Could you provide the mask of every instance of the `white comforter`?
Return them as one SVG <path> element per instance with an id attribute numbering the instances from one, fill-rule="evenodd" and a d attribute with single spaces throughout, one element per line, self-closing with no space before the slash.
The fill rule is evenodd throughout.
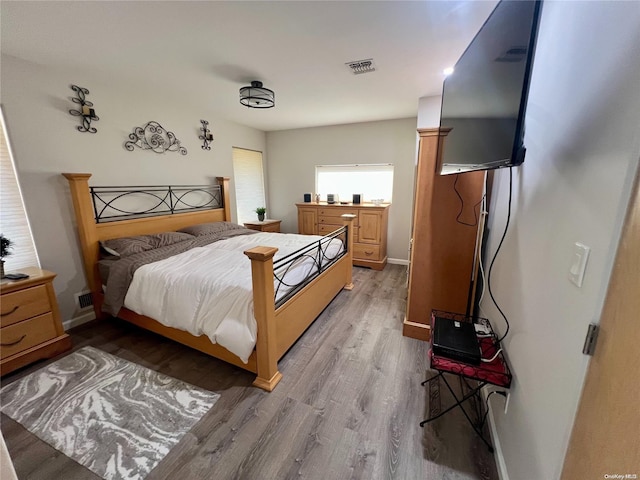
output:
<path id="1" fill-rule="evenodd" d="M 246 364 L 255 345 L 257 328 L 253 310 L 251 262 L 243 252 L 255 246 L 270 246 L 278 248 L 274 261 L 322 238 L 317 236 L 260 232 L 256 234 L 236 237 L 193 249 L 167 259 L 149 264 L 137 269 L 125 298 L 125 306 L 136 313 L 148 316 L 167 326 L 185 330 L 195 336 L 206 334 L 212 342 L 219 344 L 234 353 Z M 287 273 L 286 280 L 288 284 L 296 284 L 307 276 L 314 263 L 310 258 L 295 264 Z M 340 251 L 343 242 L 333 239 L 326 253 L 330 259 Z M 281 286 L 278 298 L 285 293 Z"/>

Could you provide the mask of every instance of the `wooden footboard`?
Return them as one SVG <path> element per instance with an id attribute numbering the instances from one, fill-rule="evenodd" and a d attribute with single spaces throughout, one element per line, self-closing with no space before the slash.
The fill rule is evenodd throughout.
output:
<path id="1" fill-rule="evenodd" d="M 257 340 L 256 347 L 257 377 L 254 382 L 255 386 L 271 391 L 282 377 L 277 368 L 277 362 L 295 342 L 331 301 L 343 288 L 349 290 L 353 289 L 352 276 L 352 224 L 354 215 L 342 215 L 347 233 L 347 253 L 276 310 L 275 306 L 273 257 L 278 249 L 270 247 L 257 247 L 245 252 L 252 262 L 254 313 L 257 323 Z"/>
<path id="2" fill-rule="evenodd" d="M 119 317 L 141 327 L 257 374 L 254 385 L 268 391 L 272 391 L 282 377 L 277 367 L 277 362 L 339 292 L 343 289 L 352 290 L 352 260 L 353 240 L 352 229 L 353 215 L 342 215 L 346 231 L 347 252 L 276 310 L 275 306 L 273 257 L 278 249 L 271 247 L 257 247 L 245 252 L 251 262 L 253 287 L 254 315 L 257 322 L 257 344 L 246 365 L 239 358 L 221 346 L 214 344 L 205 336 L 196 337 L 184 331 L 165 326 L 153 319 L 122 308 Z M 105 314 L 101 310 L 103 296 L 98 267 L 100 241 L 120 237 L 173 231 L 195 224 L 219 221 L 231 221 L 229 206 L 229 178 L 217 177 L 223 193 L 223 207 L 192 212 L 96 223 L 95 210 L 88 181 L 92 174 L 64 173 L 69 182 L 87 281 L 93 296 L 96 318 L 104 318 Z"/>

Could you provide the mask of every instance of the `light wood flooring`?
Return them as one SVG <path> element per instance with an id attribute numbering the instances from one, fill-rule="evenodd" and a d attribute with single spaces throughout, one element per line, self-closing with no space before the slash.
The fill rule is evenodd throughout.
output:
<path id="1" fill-rule="evenodd" d="M 451 401 L 445 388 L 430 391 L 419 383 L 432 373 L 427 370 L 427 345 L 423 342 L 403 337 L 401 332 L 406 300 L 406 267 L 389 264 L 382 272 L 355 267 L 353 292 L 342 291 L 278 364 L 284 378 L 273 393 L 267 393 L 251 386 L 253 375 L 118 320 L 88 323 L 70 331 L 75 349 L 90 345 L 195 385 L 221 393 L 221 399 L 149 475 L 147 479 L 239 479 L 243 480 L 298 479 L 403 479 L 490 480 L 498 478 L 494 459 L 457 409 L 420 429 L 419 420 Z M 66 480 L 99 478 L 92 473 L 41 441 L 3 414 L 1 428 L 20 479 Z M 41 367 L 44 361 L 4 377 L 3 385 Z"/>

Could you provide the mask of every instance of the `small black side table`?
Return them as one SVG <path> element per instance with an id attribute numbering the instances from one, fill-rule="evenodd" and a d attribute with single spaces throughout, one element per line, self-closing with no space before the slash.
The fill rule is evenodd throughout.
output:
<path id="1" fill-rule="evenodd" d="M 442 416 L 455 408 L 459 407 L 476 433 L 487 446 L 490 452 L 493 452 L 493 447 L 483 434 L 486 415 L 482 418 L 472 419 L 470 414 L 465 408 L 464 403 L 468 400 L 474 398 L 481 403 L 480 391 L 485 385 L 490 384 L 508 389 L 511 385 L 512 375 L 506 361 L 497 338 L 488 319 L 468 316 L 463 314 L 434 310 L 431 317 L 431 328 L 433 333 L 436 321 L 447 321 L 470 322 L 476 324 L 476 332 L 482 355 L 482 359 L 492 361 L 482 361 L 480 365 L 473 365 L 457 360 L 434 354 L 433 349 L 433 338 L 430 343 L 429 354 L 431 369 L 438 371 L 438 374 L 422 382 L 423 386 L 434 380 L 441 378 L 456 401 L 443 411 L 420 422 L 420 427 Z M 459 376 L 469 388 L 469 392 L 459 397 L 451 386 L 445 374 Z M 471 385 L 467 380 L 477 381 L 476 386 Z"/>

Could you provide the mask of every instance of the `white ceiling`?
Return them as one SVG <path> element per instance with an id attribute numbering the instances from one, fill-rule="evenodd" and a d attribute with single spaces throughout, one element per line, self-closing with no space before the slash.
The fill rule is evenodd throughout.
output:
<path id="1" fill-rule="evenodd" d="M 175 95 L 192 105 L 203 105 L 230 120 L 266 131 L 380 120 L 416 116 L 419 97 L 441 94 L 444 67 L 453 65 L 496 5 L 497 1 L 198 1 L 129 1 L 123 2 L 101 1 L 3 1 L 1 5 L 1 53 L 57 68 L 79 69 L 119 80 L 119 84 L 155 91 L 161 96 Z M 252 80 L 259 80 L 276 93 L 276 107 L 267 110 L 249 109 L 239 104 L 237 91 Z M 377 71 L 354 76 L 344 63 L 373 57 Z"/>

